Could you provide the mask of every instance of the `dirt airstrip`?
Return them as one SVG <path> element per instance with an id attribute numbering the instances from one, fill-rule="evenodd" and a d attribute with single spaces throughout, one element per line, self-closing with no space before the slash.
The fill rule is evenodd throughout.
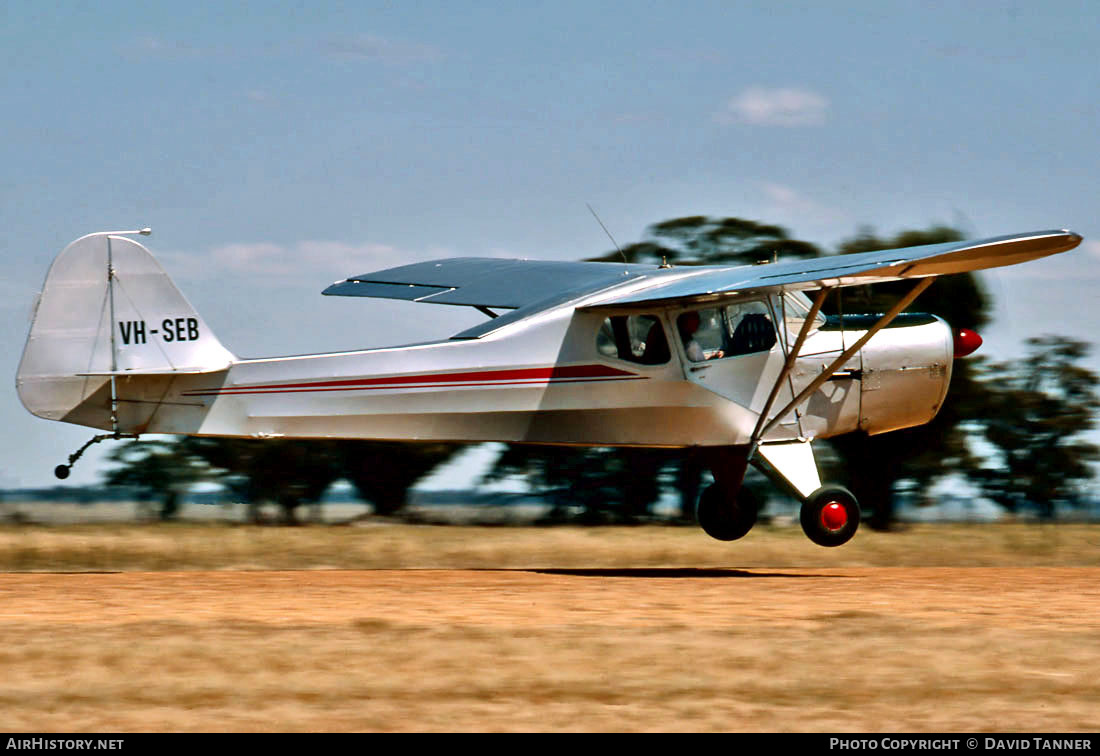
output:
<path id="1" fill-rule="evenodd" d="M 11 731 L 257 730 L 908 731 L 1095 731 L 1100 724 L 1100 567 L 847 567 L 769 569 L 665 568 L 266 570 L 0 574 L 0 729 Z"/>

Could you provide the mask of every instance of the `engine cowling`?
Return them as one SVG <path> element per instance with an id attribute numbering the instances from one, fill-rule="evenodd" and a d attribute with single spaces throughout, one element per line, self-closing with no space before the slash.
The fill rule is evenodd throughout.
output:
<path id="1" fill-rule="evenodd" d="M 949 325 L 941 318 L 929 315 L 922 318 L 918 323 L 885 329 L 874 336 L 862 349 L 862 367 L 860 429 L 872 435 L 923 424 L 932 420 L 943 404 L 950 382 L 954 352 L 954 335 Z"/>

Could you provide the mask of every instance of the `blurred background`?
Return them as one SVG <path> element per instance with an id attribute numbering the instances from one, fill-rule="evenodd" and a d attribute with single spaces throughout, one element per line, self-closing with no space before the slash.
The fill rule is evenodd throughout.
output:
<path id="1" fill-rule="evenodd" d="M 331 281 L 397 264 L 461 255 L 567 260 L 606 258 L 612 246 L 586 207 L 589 202 L 632 260 L 682 263 L 753 262 L 761 256 L 813 256 L 1061 227 L 1083 234 L 1084 244 L 1067 255 L 935 285 L 912 307 L 981 331 L 986 346 L 957 370 L 947 405 L 930 426 L 874 438 L 841 438 L 818 449 L 826 477 L 852 487 L 878 529 L 903 517 L 1085 519 L 1097 515 L 1096 289 L 1100 279 L 1100 225 L 1096 213 L 1100 23 L 1093 3 L 843 3 L 817 8 L 798 3 L 432 3 L 56 4 L 15 0 L 0 8 L 2 123 L 0 213 L 2 371 L 14 378 L 35 297 L 54 254 L 89 231 L 149 225 L 155 232 L 146 243 L 223 342 L 242 357 L 373 347 L 446 337 L 483 318 L 467 308 L 422 308 L 410 303 L 319 297 Z M 11 382 L 0 396 L 0 515 L 8 519 L 207 518 L 284 522 L 386 516 L 604 522 L 687 521 L 706 474 L 690 453 L 514 447 L 150 439 L 93 446 L 60 488 L 51 470 L 91 436 L 90 430 L 36 419 L 22 409 Z M 896 292 L 884 286 L 845 298 L 847 311 L 882 312 Z M 776 519 L 795 510 L 764 481 L 753 477 Z"/>

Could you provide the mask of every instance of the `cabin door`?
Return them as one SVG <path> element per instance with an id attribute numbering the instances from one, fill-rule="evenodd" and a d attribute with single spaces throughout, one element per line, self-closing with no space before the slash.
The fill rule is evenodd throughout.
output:
<path id="1" fill-rule="evenodd" d="M 777 333 L 772 309 L 766 300 L 761 299 L 713 307 L 690 309 L 672 314 L 673 327 L 677 335 L 686 378 L 691 381 L 757 414 L 761 411 L 775 382 L 781 374 L 785 358 Z M 789 382 L 785 380 L 776 403 L 786 403 L 791 397 Z M 753 427 L 746 427 L 740 431 L 744 437 L 737 442 L 747 442 Z M 785 435 L 798 436 L 797 429 Z"/>

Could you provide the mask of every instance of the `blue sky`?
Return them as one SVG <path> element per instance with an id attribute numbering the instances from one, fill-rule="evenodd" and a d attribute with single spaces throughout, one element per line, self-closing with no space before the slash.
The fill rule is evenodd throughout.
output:
<path id="1" fill-rule="evenodd" d="M 0 250 L 7 272 L 0 282 L 6 388 L 0 395 L 0 486 L 50 484 L 52 468 L 91 435 L 82 429 L 35 419 L 22 408 L 12 386 L 33 300 L 53 256 L 71 240 L 94 230 L 153 226 L 148 244 L 227 347 L 245 356 L 363 347 L 448 335 L 482 317 L 462 309 L 322 298 L 318 292 L 333 279 L 405 262 L 462 254 L 574 259 L 606 251 L 609 242 L 584 205 L 590 202 L 621 244 L 639 239 L 648 224 L 683 214 L 733 215 L 780 223 L 797 237 L 830 246 L 868 224 L 885 233 L 942 222 L 959 224 L 976 237 L 1065 226 L 1085 235 L 1085 245 L 1068 255 L 990 274 L 986 280 L 998 304 L 984 353 L 997 358 L 1018 354 L 1021 339 L 1049 331 L 1091 339 L 1100 321 L 1095 311 L 1100 244 L 1097 202 L 1100 120 L 1100 6 L 1092 2 L 582 3 L 52 3 L 7 1 L 0 9 L 0 159 Z M 97 480 L 102 464 L 92 455 L 74 470 L 74 482 Z"/>

